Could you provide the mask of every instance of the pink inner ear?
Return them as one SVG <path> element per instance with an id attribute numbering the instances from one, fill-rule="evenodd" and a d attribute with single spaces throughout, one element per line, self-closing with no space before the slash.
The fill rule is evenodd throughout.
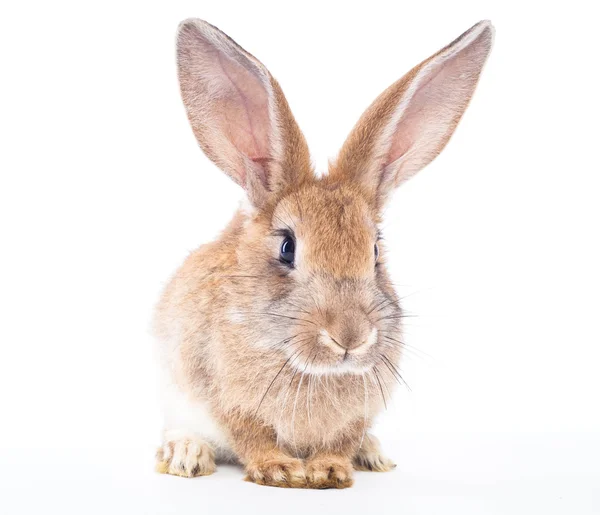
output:
<path id="1" fill-rule="evenodd" d="M 423 138 L 428 138 L 427 131 L 431 132 L 431 136 L 437 137 L 440 131 L 447 130 L 448 117 L 455 113 L 449 113 L 451 90 L 454 86 L 451 75 L 453 66 L 449 65 L 440 65 L 431 70 L 431 75 L 424 77 L 422 83 L 415 92 L 400 120 L 396 131 L 393 137 L 386 164 L 390 164 L 405 155 L 415 144 L 427 146 L 428 141 L 419 141 Z"/>
<path id="2" fill-rule="evenodd" d="M 271 90 L 270 77 L 266 71 L 240 48 L 211 27 L 192 23 L 181 28 L 178 45 L 179 70 L 183 96 L 194 131 L 205 152 L 241 185 L 245 187 L 249 165 L 256 163 L 251 170 L 266 186 L 267 180 L 265 164 L 271 157 L 270 135 L 274 127 L 270 117 L 269 101 Z"/>
<path id="3" fill-rule="evenodd" d="M 214 99 L 214 118 L 220 125 L 219 129 L 226 135 L 237 150 L 249 159 L 261 165 L 262 177 L 259 178 L 266 184 L 266 176 L 263 164 L 269 159 L 269 133 L 271 126 L 267 91 L 259 78 L 243 66 L 220 52 L 214 53 L 216 67 L 213 86 L 217 94 Z M 243 184 L 245 181 L 245 169 L 239 170 Z"/>
<path id="4" fill-rule="evenodd" d="M 194 134 L 204 153 L 233 180 L 245 189 L 249 198 L 256 206 L 263 205 L 272 193 L 312 175 L 312 168 L 306 142 L 295 121 L 279 85 L 262 64 L 217 28 L 201 20 L 191 18 L 180 25 L 177 42 L 178 73 L 181 93 Z"/>
<path id="5" fill-rule="evenodd" d="M 396 128 L 385 164 L 387 166 L 404 157 L 406 162 L 395 172 L 399 175 L 395 181 L 405 180 L 429 162 L 442 149 L 464 111 L 478 79 L 482 61 L 481 50 L 477 45 L 470 45 L 434 65 L 420 80 L 420 84 L 405 109 Z"/>

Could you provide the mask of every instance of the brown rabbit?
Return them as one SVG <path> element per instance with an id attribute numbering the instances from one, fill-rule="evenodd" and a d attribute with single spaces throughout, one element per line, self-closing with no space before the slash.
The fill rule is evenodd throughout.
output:
<path id="1" fill-rule="evenodd" d="M 248 205 L 238 211 L 219 239 L 191 253 L 168 285 L 157 308 L 155 326 L 165 378 L 165 440 L 157 455 L 158 471 L 188 477 L 214 473 L 216 459 L 233 459 L 244 465 L 249 481 L 271 486 L 321 488 L 352 486 L 352 468 L 385 471 L 395 466 L 381 454 L 377 439 L 368 432 L 374 417 L 382 409 L 396 380 L 401 380 L 397 365 L 402 349 L 401 326 L 402 312 L 386 271 L 378 227 L 382 209 L 392 190 L 432 161 L 447 143 L 470 100 L 492 44 L 493 26 L 487 21 L 480 22 L 384 91 L 360 118 L 325 177 L 315 177 L 306 144 L 277 81 L 261 63 L 213 25 L 191 18 L 179 26 L 177 50 L 180 87 L 192 128 L 205 154 L 247 192 Z"/>

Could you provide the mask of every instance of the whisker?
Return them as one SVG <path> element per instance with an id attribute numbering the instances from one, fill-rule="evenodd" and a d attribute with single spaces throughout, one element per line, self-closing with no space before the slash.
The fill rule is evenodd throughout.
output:
<path id="1" fill-rule="evenodd" d="M 278 349 L 280 350 L 283 346 L 284 347 L 289 343 L 295 338 L 303 334 L 312 334 L 312 331 L 302 331 L 291 337 L 285 339 L 276 344 L 271 348 L 274 349 Z M 310 338 L 310 337 L 301 340 L 295 343 L 301 343 L 305 341 Z"/>
<path id="2" fill-rule="evenodd" d="M 369 315 L 374 311 L 388 301 L 390 300 L 386 297 L 383 301 L 376 305 L 367 312 L 366 314 Z"/>
<path id="3" fill-rule="evenodd" d="M 363 371 L 362 376 L 364 391 L 364 411 L 363 430 L 359 447 L 359 451 L 361 449 L 363 444 L 367 428 L 368 398 L 368 392 L 366 384 L 365 374 Z"/>
<path id="4" fill-rule="evenodd" d="M 399 314 L 395 314 L 397 315 L 386 315 L 379 318 L 374 322 L 378 322 L 384 320 L 391 320 L 407 318 L 415 318 L 419 315 Z"/>
<path id="5" fill-rule="evenodd" d="M 412 391 L 410 387 L 404 379 L 398 369 L 392 361 L 385 355 L 381 354 L 383 362 L 387 367 L 396 381 L 402 386 L 403 385 L 409 390 L 407 391 Z"/>
<path id="6" fill-rule="evenodd" d="M 291 305 L 297 308 L 297 310 L 304 313 L 309 315 L 311 314 L 310 312 L 303 309 L 299 306 L 297 304 L 290 302 L 292 301 L 287 300 L 286 302 Z"/>
<path id="7" fill-rule="evenodd" d="M 312 419 L 311 415 L 312 401 L 311 399 L 312 395 L 311 385 L 316 385 L 313 374 L 309 374 L 309 381 L 307 395 L 307 414 L 309 425 Z M 311 368 L 318 354 L 318 349 L 314 352 L 314 356 L 310 364 Z"/>
<path id="8" fill-rule="evenodd" d="M 387 303 L 381 304 L 374 309 L 373 312 L 378 313 L 392 306 L 394 306 L 396 309 L 401 311 L 401 308 L 398 302 L 394 299 L 390 299 L 386 297 Z"/>
<path id="9" fill-rule="evenodd" d="M 401 348 L 401 353 L 403 357 L 407 357 L 413 358 L 424 359 L 429 356 L 422 352 L 423 355 L 417 350 L 403 345 L 399 345 L 398 343 L 387 340 L 385 338 L 381 342 L 382 346 L 393 349 L 397 349 L 400 346 Z"/>
<path id="10" fill-rule="evenodd" d="M 291 392 L 291 387 L 296 376 L 299 370 L 300 369 L 296 368 L 293 374 L 290 382 L 285 390 L 285 395 L 283 400 L 281 404 L 281 411 L 279 419 L 280 424 L 282 419 L 283 418 L 288 401 L 290 392 Z M 304 351 L 299 351 L 294 357 L 290 363 L 290 367 L 299 357 L 300 359 Z M 277 442 L 279 442 L 279 433 L 277 436 Z M 303 347 L 307 346 L 305 344 Z"/>
<path id="11" fill-rule="evenodd" d="M 383 355 L 384 360 L 387 362 L 396 374 L 404 384 L 409 391 L 413 391 L 412 390 L 406 381 L 401 374 L 397 366 L 385 355 Z"/>
<path id="12" fill-rule="evenodd" d="M 299 370 L 300 369 L 296 368 L 288 386 L 288 390 L 290 389 L 293 382 Z"/>
<path id="13" fill-rule="evenodd" d="M 293 353 L 284 363 L 268 386 L 260 401 L 255 413 L 255 417 L 257 415 L 264 400 L 266 396 L 277 379 L 285 367 L 290 361 L 294 355 Z"/>
<path id="14" fill-rule="evenodd" d="M 292 441 L 294 446 L 296 458 L 299 458 L 298 451 L 295 438 L 295 420 L 297 404 L 298 399 L 302 383 L 304 378 L 304 374 L 301 374 L 293 406 L 291 423 L 292 431 Z"/>
<path id="15" fill-rule="evenodd" d="M 397 377 L 392 369 L 386 361 L 382 360 L 380 360 L 386 367 L 388 369 L 392 376 L 395 381 L 400 385 L 402 385 L 402 383 L 398 377 Z"/>
<path id="16" fill-rule="evenodd" d="M 298 347 L 286 361 L 270 384 L 262 398 L 260 403 L 259 408 L 267 394 L 269 389 L 270 389 L 277 378 L 281 373 L 287 364 L 292 364 L 300 357 L 302 353 L 304 348 L 310 343 L 311 338 L 302 340 L 296 343 L 304 343 Z M 287 390 L 289 391 L 289 387 L 290 387 L 297 372 L 296 370 L 289 385 Z M 287 399 L 287 393 L 286 395 L 286 401 Z M 258 407 L 257 410 L 258 413 Z"/>
<path id="17" fill-rule="evenodd" d="M 402 341 L 396 339 L 386 335 L 391 333 L 387 331 L 381 331 L 381 332 L 386 340 L 389 340 L 397 344 L 406 349 L 418 354 L 422 354 L 427 357 L 433 359 L 433 357 L 427 353 L 419 349 L 414 346 Z"/>
<path id="18" fill-rule="evenodd" d="M 292 379 L 285 390 L 285 394 L 282 402 L 281 403 L 281 410 L 279 418 L 279 425 L 285 413 L 285 409 L 287 405 L 288 400 L 291 389 L 291 385 L 299 369 L 296 369 L 292 375 Z M 299 350 L 294 356 L 290 364 L 294 363 L 297 359 L 301 357 L 303 351 Z M 279 444 L 279 433 L 277 433 L 277 438 L 276 440 L 278 446 Z M 278 394 L 278 398 L 281 392 L 281 390 Z M 306 344 L 302 346 L 303 348 Z"/>
<path id="19" fill-rule="evenodd" d="M 310 320 L 302 318 L 294 317 L 277 313 L 265 312 L 241 312 L 239 313 L 247 315 L 266 316 L 271 316 L 284 318 L 293 320 L 306 322 L 311 324 L 313 325 L 317 325 L 317 324 Z"/>
<path id="20" fill-rule="evenodd" d="M 292 440 L 297 458 L 299 458 L 298 451 L 296 444 L 295 435 L 295 421 L 297 405 L 299 395 L 305 374 L 306 369 L 307 369 L 311 354 L 308 355 L 304 368 L 301 374 L 295 398 L 293 407 L 291 423 L 292 427 Z"/>
<path id="21" fill-rule="evenodd" d="M 382 384 L 379 377 L 379 373 L 377 367 L 373 365 L 373 371 L 378 384 L 380 389 L 382 399 L 384 404 L 384 407 L 387 411 L 387 405 L 384 394 Z"/>
<path id="22" fill-rule="evenodd" d="M 391 334 L 395 334 L 397 333 L 392 333 L 389 331 L 385 331 L 383 330 L 379 332 L 382 333 L 386 339 L 392 340 L 402 346 L 406 346 L 408 345 L 404 342 L 400 340 L 394 338 L 390 336 L 387 335 Z"/>

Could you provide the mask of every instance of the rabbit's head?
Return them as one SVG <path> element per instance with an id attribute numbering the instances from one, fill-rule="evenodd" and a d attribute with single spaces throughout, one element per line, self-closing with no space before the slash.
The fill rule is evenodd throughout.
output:
<path id="1" fill-rule="evenodd" d="M 248 206 L 240 211 L 228 237 L 221 241 L 236 258 L 229 264 L 230 297 L 223 323 L 245 325 L 246 344 L 282 352 L 295 367 L 312 374 L 363 373 L 378 365 L 392 370 L 400 349 L 399 331 L 402 314 L 385 269 L 385 251 L 378 229 L 381 211 L 393 190 L 433 160 L 447 143 L 470 100 L 492 44 L 493 28 L 489 22 L 480 22 L 384 91 L 368 108 L 350 134 L 326 176 L 319 178 L 314 175 L 306 142 L 293 117 L 280 87 L 264 65 L 216 28 L 200 20 L 187 20 L 179 27 L 177 55 L 181 92 L 193 130 L 205 154 L 247 192 Z"/>

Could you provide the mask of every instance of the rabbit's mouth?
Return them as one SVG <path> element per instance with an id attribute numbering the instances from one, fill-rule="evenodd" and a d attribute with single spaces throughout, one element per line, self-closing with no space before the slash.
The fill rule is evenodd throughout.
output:
<path id="1" fill-rule="evenodd" d="M 321 375 L 363 374 L 371 370 L 373 365 L 372 352 L 378 338 L 378 331 L 374 326 L 364 338 L 352 341 L 335 338 L 325 329 L 320 329 L 314 341 L 316 346 L 310 353 L 311 358 L 303 362 L 299 359 L 295 366 L 304 374 Z"/>
<path id="2" fill-rule="evenodd" d="M 366 354 L 371 346 L 376 343 L 378 335 L 378 331 L 376 327 L 372 327 L 367 333 L 358 337 L 342 339 L 336 339 L 325 329 L 319 330 L 318 343 L 329 348 L 337 355 L 342 357 L 342 362 L 349 361 L 354 356 L 358 356 Z"/>

